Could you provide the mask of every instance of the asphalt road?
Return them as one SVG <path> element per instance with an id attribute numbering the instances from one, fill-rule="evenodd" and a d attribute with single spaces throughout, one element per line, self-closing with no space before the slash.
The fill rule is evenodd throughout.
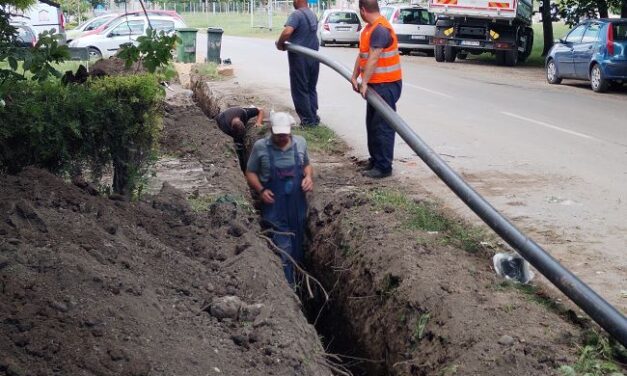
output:
<path id="1" fill-rule="evenodd" d="M 420 137 L 439 153 L 499 210 L 614 305 L 627 313 L 627 87 L 616 93 L 601 95 L 592 93 L 586 83 L 566 82 L 558 87 L 545 84 L 542 70 L 538 68 L 506 68 L 484 63 L 460 62 L 453 64 L 438 64 L 431 58 L 405 55 L 402 59 L 403 75 L 403 92 L 397 111 Z M 291 106 L 286 53 L 275 50 L 273 41 L 247 38 L 224 37 L 221 56 L 232 60 L 241 87 L 279 106 Z M 325 67 L 321 71 L 318 87 L 321 120 L 346 140 L 357 157 L 366 157 L 365 103 L 338 74 Z M 462 214 L 476 219 L 418 158 L 401 139 L 397 137 L 394 176 L 410 184 L 420 184 Z M 325 47 L 320 50 L 349 67 L 353 66 L 357 48 Z"/>

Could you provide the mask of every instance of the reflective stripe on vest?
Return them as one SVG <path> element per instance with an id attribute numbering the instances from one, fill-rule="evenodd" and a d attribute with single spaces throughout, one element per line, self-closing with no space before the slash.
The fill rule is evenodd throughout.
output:
<path id="1" fill-rule="evenodd" d="M 383 52 L 378 56 L 381 58 L 391 57 L 397 55 L 398 55 L 398 50 L 393 50 L 395 51 Z M 359 54 L 360 58 L 368 59 L 369 55 L 369 53 L 361 53 Z"/>
<path id="2" fill-rule="evenodd" d="M 375 69 L 368 83 L 375 83 L 394 82 L 402 79 L 402 73 L 400 63 L 400 56 L 398 52 L 398 42 L 397 37 L 392 27 L 384 17 L 380 15 L 372 24 L 368 24 L 364 29 L 360 37 L 360 42 L 359 65 L 363 79 L 363 73 L 367 61 L 369 57 L 370 47 L 370 40 L 372 32 L 379 24 L 389 30 L 392 41 L 391 45 L 383 50 L 379 56 Z"/>

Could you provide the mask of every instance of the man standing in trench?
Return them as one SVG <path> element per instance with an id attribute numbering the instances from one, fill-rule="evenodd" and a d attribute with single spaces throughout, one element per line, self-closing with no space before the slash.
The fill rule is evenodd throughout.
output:
<path id="1" fill-rule="evenodd" d="M 354 90 L 359 93 L 365 98 L 368 87 L 377 92 L 392 109 L 396 111 L 396 103 L 400 98 L 402 87 L 402 76 L 397 37 L 392 27 L 385 17 L 380 14 L 377 0 L 359 0 L 359 8 L 361 17 L 367 24 L 361 33 L 359 54 L 356 60 L 351 81 Z M 368 103 L 366 117 L 367 137 L 368 149 L 370 156 L 368 164 L 362 174 L 373 179 L 391 176 L 394 151 L 395 131 L 372 106 Z M 361 84 L 357 81 L 361 75 Z"/>
<path id="2" fill-rule="evenodd" d="M 300 119 L 302 126 L 318 126 L 321 120 L 317 114 L 318 106 L 318 101 L 316 88 L 319 74 L 319 61 L 292 52 L 288 52 L 289 73 L 291 93 L 295 109 Z M 291 14 L 286 22 L 285 27 L 276 43 L 277 49 L 285 51 L 285 41 L 315 50 L 319 50 L 319 44 L 317 36 L 317 17 L 309 7 L 306 0 L 294 0 L 293 5 L 296 10 Z"/>
<path id="3" fill-rule="evenodd" d="M 255 124 L 256 127 L 262 127 L 263 123 L 264 111 L 262 108 L 252 107 L 230 107 L 216 116 L 217 124 L 222 131 L 233 138 L 234 144 L 239 161 L 241 170 L 244 172 L 246 167 L 244 139 L 246 132 L 246 126 L 249 120 L 255 117 L 257 118 Z"/>
<path id="4" fill-rule="evenodd" d="M 245 175 L 249 186 L 260 195 L 262 202 L 262 212 L 263 222 L 273 230 L 272 239 L 275 245 L 289 255 L 297 262 L 302 262 L 304 258 L 303 241 L 307 209 L 305 193 L 313 190 L 313 169 L 309 160 L 306 141 L 303 137 L 296 135 L 291 135 L 291 128 L 294 122 L 292 116 L 286 113 L 272 113 L 271 118 L 271 135 L 256 142 L 249 158 Z M 281 256 L 286 277 L 291 286 L 295 285 L 294 265 L 283 253 Z"/>

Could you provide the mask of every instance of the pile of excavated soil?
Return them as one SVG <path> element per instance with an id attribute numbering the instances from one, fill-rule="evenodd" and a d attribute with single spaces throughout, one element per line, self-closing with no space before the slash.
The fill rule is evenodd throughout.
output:
<path id="1" fill-rule="evenodd" d="M 418 201 L 429 200 L 415 188 L 401 187 L 393 178 L 378 182 L 376 188 L 355 173 L 352 167 L 340 164 L 326 164 L 317 169 L 317 188 L 310 215 L 311 246 L 310 269 L 330 291 L 331 299 L 318 319 L 318 330 L 328 340 L 335 340 L 338 351 L 369 360 L 354 368 L 355 375 L 557 375 L 559 366 L 574 363 L 582 329 L 568 321 L 562 315 L 530 300 L 528 295 L 504 284 L 491 267 L 490 258 L 484 251 L 473 254 L 446 244 L 438 233 L 411 229 L 404 223 L 402 209 L 389 205 L 382 207 L 373 201 L 373 189 L 396 190 L 404 191 Z"/>
<path id="2" fill-rule="evenodd" d="M 108 59 L 101 59 L 97 61 L 90 67 L 90 72 L 99 71 L 103 72 L 107 75 L 113 76 L 122 75 L 134 75 L 140 73 L 145 73 L 147 72 L 143 65 L 139 62 L 133 64 L 127 69 L 125 65 L 125 61 L 117 57 L 112 57 Z"/>
<path id="3" fill-rule="evenodd" d="M 0 375 L 328 375 L 322 347 L 312 326 L 307 323 L 300 309 L 299 301 L 287 284 L 278 258 L 257 235 L 260 230 L 246 202 L 231 197 L 248 197 L 246 186 L 233 154 L 227 153 L 230 141 L 196 106 L 188 105 L 167 106 L 162 151 L 168 155 L 194 160 L 202 166 L 202 185 L 186 193 L 167 183 L 157 194 L 132 203 L 106 198 L 91 189 L 84 190 L 42 170 L 28 169 L 16 176 L 0 175 Z M 190 197 L 207 200 L 207 210 L 191 210 Z"/>

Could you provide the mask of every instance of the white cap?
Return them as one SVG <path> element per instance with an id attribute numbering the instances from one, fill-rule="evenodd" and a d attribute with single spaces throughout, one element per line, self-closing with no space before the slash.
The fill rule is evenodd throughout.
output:
<path id="1" fill-rule="evenodd" d="M 296 122 L 292 115 L 288 113 L 284 112 L 271 112 L 270 116 L 270 120 L 272 125 L 272 132 L 275 134 L 291 134 L 291 128 Z"/>

